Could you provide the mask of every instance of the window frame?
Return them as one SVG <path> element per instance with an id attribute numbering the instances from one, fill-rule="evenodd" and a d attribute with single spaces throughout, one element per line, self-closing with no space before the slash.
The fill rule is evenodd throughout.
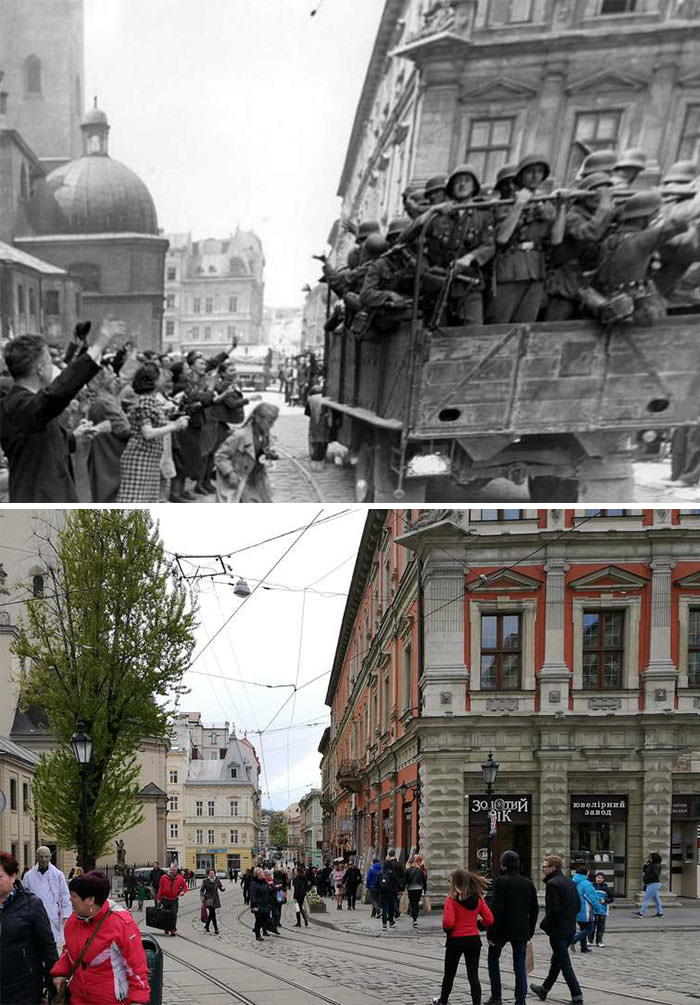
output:
<path id="1" fill-rule="evenodd" d="M 518 116 L 513 113 L 501 115 L 476 115 L 469 118 L 467 124 L 467 138 L 465 146 L 465 161 L 476 165 L 483 178 L 495 177 L 498 170 L 510 160 L 513 147 Z M 493 131 L 496 124 L 505 122 L 510 124 L 508 143 L 493 143 Z M 485 123 L 489 126 L 489 137 L 486 144 L 475 145 L 473 138 L 475 128 L 479 125 Z M 494 163 L 490 162 L 495 157 Z"/>
<path id="2" fill-rule="evenodd" d="M 700 101 L 690 101 L 685 105 L 683 120 L 677 154 L 677 160 L 691 160 L 697 163 L 697 160 L 700 155 Z M 691 115 L 697 115 L 697 127 L 695 132 L 691 133 L 687 132 L 689 119 Z M 691 137 L 694 141 L 694 147 L 691 153 L 684 152 L 684 147 Z"/>
<path id="3" fill-rule="evenodd" d="M 203 806 L 204 805 L 203 800 L 195 800 L 195 817 L 204 817 Z"/>
<path id="4" fill-rule="evenodd" d="M 203 845 L 204 841 L 203 837 L 204 833 L 203 829 L 195 829 L 195 844 L 199 846 Z"/>
<path id="5" fill-rule="evenodd" d="M 485 693 L 507 693 L 521 691 L 523 679 L 523 657 L 524 639 L 523 632 L 524 624 L 522 611 L 510 610 L 482 613 L 481 620 L 479 674 L 480 690 Z M 516 686 L 504 686 L 502 674 L 503 656 L 518 654 L 518 676 Z M 518 621 L 518 647 L 507 649 L 503 646 L 503 624 L 506 617 L 516 617 Z M 484 657 L 496 656 L 496 681 L 494 686 L 485 686 L 483 680 L 482 661 Z M 483 618 L 496 618 L 496 647 L 485 647 L 483 636 Z"/>
<path id="6" fill-rule="evenodd" d="M 620 690 L 623 686 L 625 662 L 625 611 L 612 609 L 587 610 L 584 608 L 582 615 L 583 619 L 590 615 L 599 618 L 598 633 L 598 645 L 594 647 L 585 645 L 585 623 L 582 624 L 582 673 L 581 690 L 591 693 L 603 693 Z M 613 684 L 605 684 L 604 679 L 605 669 L 604 665 L 606 653 L 619 653 L 619 679 Z M 620 635 L 621 641 L 619 645 L 605 645 L 605 624 L 606 618 L 621 618 Z M 584 676 L 586 672 L 585 665 L 586 654 L 597 653 L 597 680 L 595 685 L 586 684 Z"/>
<path id="7" fill-rule="evenodd" d="M 169 769 L 169 784 L 178 784 L 178 769 Z"/>
<path id="8" fill-rule="evenodd" d="M 215 800 L 207 800 L 207 816 L 210 817 L 216 816 L 215 807 Z"/>
<path id="9" fill-rule="evenodd" d="M 486 19 L 486 26 L 489 28 L 500 28 L 514 26 L 520 26 L 533 23 L 535 8 L 534 0 L 524 0 L 525 3 L 529 3 L 529 11 L 527 17 L 513 20 L 512 16 L 514 3 L 518 3 L 518 0 L 499 0 L 503 7 L 508 6 L 507 16 L 502 20 L 493 20 L 494 6 L 493 0 L 488 4 Z"/>
<path id="10" fill-rule="evenodd" d="M 599 0 L 599 8 L 596 16 L 601 17 L 623 17 L 632 14 L 638 14 L 642 12 L 637 9 L 637 0 Z M 630 4 L 632 9 L 609 11 L 604 10 L 606 3 L 624 3 L 628 8 Z"/>

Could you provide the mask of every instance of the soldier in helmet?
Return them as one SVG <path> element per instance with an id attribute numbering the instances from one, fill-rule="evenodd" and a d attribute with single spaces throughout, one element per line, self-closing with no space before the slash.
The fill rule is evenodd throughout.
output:
<path id="1" fill-rule="evenodd" d="M 614 167 L 612 173 L 613 181 L 616 187 L 622 189 L 633 189 L 639 176 L 645 169 L 647 165 L 647 159 L 646 155 L 643 151 L 636 149 L 631 149 L 626 151 L 617 162 Z"/>
<path id="2" fill-rule="evenodd" d="M 563 238 L 566 215 L 566 204 L 562 199 L 557 210 L 550 202 L 532 202 L 533 197 L 550 173 L 549 163 L 542 155 L 532 154 L 523 158 L 519 164 L 515 182 L 517 188 L 514 206 L 505 208 L 496 215 L 496 242 L 497 250 L 494 267 L 496 291 L 490 315 L 494 323 L 532 322 L 536 320 L 544 301 L 545 251 L 548 246 L 560 244 Z"/>
<path id="3" fill-rule="evenodd" d="M 360 251 L 360 258 L 358 266 L 354 269 L 343 298 L 345 306 L 344 314 L 346 327 L 351 329 L 355 317 L 362 308 L 360 296 L 368 270 L 372 263 L 387 251 L 389 246 L 380 232 L 372 232 L 364 238 Z"/>
<path id="4" fill-rule="evenodd" d="M 509 200 L 514 198 L 516 190 L 515 181 L 518 171 L 518 164 L 514 163 L 509 163 L 500 168 L 497 173 L 496 180 L 493 187 L 495 195 L 502 200 Z"/>
<path id="5" fill-rule="evenodd" d="M 614 220 L 615 210 L 612 198 L 613 183 L 608 173 L 600 172 L 589 175 L 579 183 L 580 189 L 591 194 L 577 199 L 567 212 L 563 242 L 552 249 L 546 281 L 547 305 L 545 311 L 545 321 L 556 321 L 567 320 L 575 316 L 580 309 L 580 291 L 584 284 L 582 272 L 594 270 L 598 262 L 599 244 L 608 232 Z"/>
<path id="6" fill-rule="evenodd" d="M 447 183 L 447 176 L 443 173 L 430 178 L 426 183 L 424 191 L 425 198 L 429 206 L 433 206 L 441 203 L 445 201 L 447 197 L 446 189 Z"/>
<path id="7" fill-rule="evenodd" d="M 668 186 L 689 186 L 692 190 L 694 195 L 696 183 L 700 170 L 692 161 L 678 161 L 672 165 L 662 180 L 662 196 L 663 194 L 663 189 Z"/>
<path id="8" fill-rule="evenodd" d="M 696 210 L 686 227 L 677 234 L 669 235 L 659 246 L 657 267 L 654 272 L 654 280 L 659 293 L 668 300 L 681 304 L 688 293 L 688 289 L 681 290 L 679 286 L 691 267 L 700 260 L 700 221 Z M 663 184 L 661 191 L 665 215 L 671 215 L 674 207 L 696 198 L 697 192 L 693 184 Z M 690 283 L 691 290 L 695 284 Z"/>
<path id="9" fill-rule="evenodd" d="M 416 219 L 424 212 L 427 207 L 424 190 L 422 186 L 414 183 L 406 187 L 402 195 L 403 208 L 406 215 L 412 220 Z"/>
<path id="10" fill-rule="evenodd" d="M 401 216 L 392 218 L 389 223 L 386 234 L 386 240 L 390 247 L 391 247 L 400 241 L 404 233 L 411 224 L 410 218 L 405 216 Z"/>
<path id="11" fill-rule="evenodd" d="M 653 256 L 667 239 L 685 229 L 690 219 L 680 214 L 666 221 L 661 214 L 662 201 L 658 191 L 638 192 L 618 209 L 618 226 L 602 241 L 599 263 L 591 279 L 591 288 L 602 300 L 597 310 L 599 317 L 614 302 L 613 320 L 621 320 L 628 316 L 635 324 L 651 326 L 666 314 L 665 304 L 649 274 Z"/>
<path id="12" fill-rule="evenodd" d="M 406 229 L 406 218 L 398 218 L 391 222 L 387 235 L 388 249 L 368 264 L 360 294 L 360 305 L 363 310 L 368 312 L 370 325 L 381 331 L 391 330 L 403 317 L 407 317 L 412 307 L 415 278 L 416 260 L 413 254 L 399 238 Z"/>
<path id="13" fill-rule="evenodd" d="M 606 173 L 611 176 L 618 160 L 617 156 L 614 150 L 602 150 L 600 151 L 595 151 L 587 155 L 582 164 L 578 176 L 578 180 L 583 180 L 591 174 Z"/>
<path id="14" fill-rule="evenodd" d="M 344 228 L 355 234 L 356 243 L 348 253 L 346 265 L 340 268 L 333 268 L 323 257 L 323 274 L 320 281 L 327 283 L 335 294 L 339 297 L 344 297 L 347 292 L 358 287 L 358 279 L 355 273 L 361 262 L 363 246 L 370 235 L 380 234 L 380 226 L 377 220 L 366 220 L 357 225 L 348 222 L 344 223 Z"/>

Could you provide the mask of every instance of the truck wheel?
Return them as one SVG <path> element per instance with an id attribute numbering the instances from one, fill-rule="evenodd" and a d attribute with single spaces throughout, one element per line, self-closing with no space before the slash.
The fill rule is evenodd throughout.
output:
<path id="1" fill-rule="evenodd" d="M 528 485 L 530 500 L 536 503 L 573 502 L 578 501 L 578 482 L 574 479 L 562 479 L 552 476 L 529 477 Z"/>

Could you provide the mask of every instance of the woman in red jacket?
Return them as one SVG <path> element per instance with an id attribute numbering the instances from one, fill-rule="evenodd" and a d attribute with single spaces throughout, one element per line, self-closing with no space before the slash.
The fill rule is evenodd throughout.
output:
<path id="1" fill-rule="evenodd" d="M 450 891 L 444 903 L 442 926 L 446 933 L 446 944 L 443 981 L 440 996 L 433 999 L 433 1005 L 447 1005 L 460 960 L 464 955 L 473 1005 L 481 1005 L 481 987 L 478 975 L 478 968 L 481 949 L 481 940 L 477 923 L 481 922 L 484 928 L 490 927 L 494 920 L 493 914 L 482 898 L 487 882 L 483 877 L 458 868 L 450 874 Z"/>
<path id="2" fill-rule="evenodd" d="M 70 979 L 70 1005 L 133 1005 L 150 1002 L 150 994 L 146 959 L 139 931 L 129 911 L 108 899 L 109 883 L 103 872 L 92 871 L 73 878 L 68 885 L 74 912 L 67 921 L 64 930 L 64 946 L 62 954 L 50 971 L 57 991 L 69 976 L 91 936 L 96 933 Z"/>

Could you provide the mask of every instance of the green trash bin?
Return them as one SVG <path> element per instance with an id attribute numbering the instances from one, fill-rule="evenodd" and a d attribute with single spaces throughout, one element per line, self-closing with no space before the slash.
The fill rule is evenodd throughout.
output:
<path id="1" fill-rule="evenodd" d="M 163 993 L 163 952 L 157 939 L 149 934 L 142 934 L 142 945 L 146 955 L 150 993 L 149 1005 L 162 1005 Z"/>

